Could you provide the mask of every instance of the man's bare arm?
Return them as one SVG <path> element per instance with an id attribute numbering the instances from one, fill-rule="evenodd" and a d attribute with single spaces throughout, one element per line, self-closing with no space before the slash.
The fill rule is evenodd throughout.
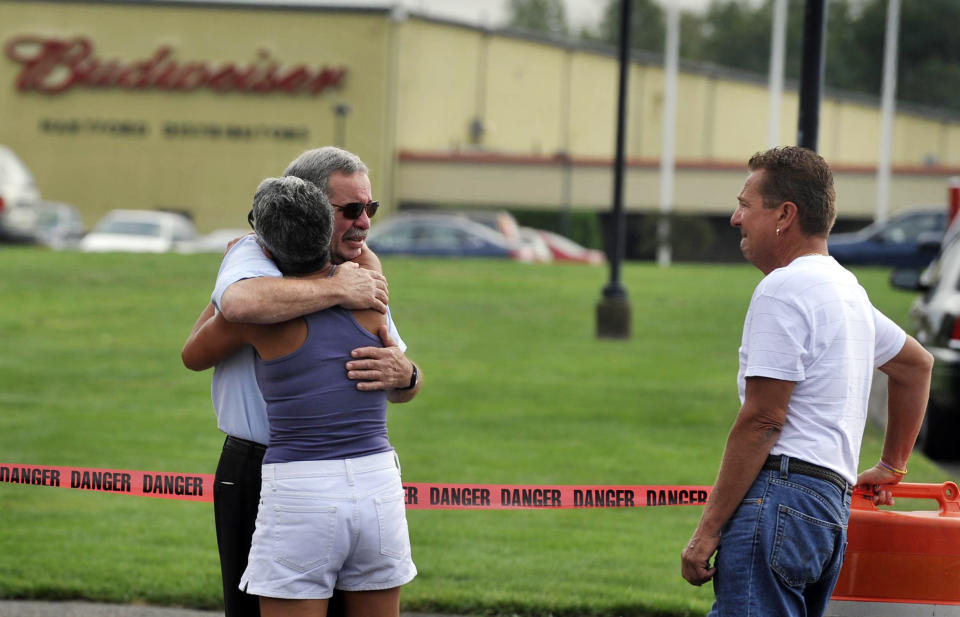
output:
<path id="1" fill-rule="evenodd" d="M 879 369 L 888 376 L 888 420 L 883 450 L 884 461 L 898 468 L 904 468 L 911 453 L 921 426 L 928 401 L 933 363 L 933 356 L 920 345 L 913 337 L 907 336 L 904 346 L 896 356 Z"/>
<path id="2" fill-rule="evenodd" d="M 373 309 L 385 314 L 389 298 L 387 280 L 378 272 L 359 267 L 356 263 L 348 262 L 339 266 L 332 277 L 317 279 L 305 279 L 262 277 L 246 279 L 233 283 L 224 292 L 221 299 L 221 308 L 224 318 L 232 322 L 243 322 L 264 324 L 281 322 L 338 305 L 351 309 Z"/>
<path id="3" fill-rule="evenodd" d="M 681 574 L 691 584 L 699 586 L 711 579 L 716 571 L 708 563 L 718 547 L 721 529 L 730 518 L 757 477 L 771 449 L 776 443 L 786 419 L 788 403 L 795 385 L 791 382 L 761 377 L 751 377 L 747 379 L 745 401 L 729 434 L 717 479 L 697 527 L 687 546 L 682 552 Z"/>
<path id="4" fill-rule="evenodd" d="M 888 407 L 887 424 L 881 458 L 886 464 L 901 470 L 905 468 L 923 421 L 929 395 L 933 356 L 927 351 L 911 336 L 907 336 L 904 346 L 895 357 L 878 369 L 888 375 Z M 864 486 L 884 484 L 897 484 L 903 477 L 878 465 L 859 473 L 858 485 Z M 894 500 L 889 490 L 881 490 L 874 496 L 874 502 L 880 505 L 892 505 Z"/>

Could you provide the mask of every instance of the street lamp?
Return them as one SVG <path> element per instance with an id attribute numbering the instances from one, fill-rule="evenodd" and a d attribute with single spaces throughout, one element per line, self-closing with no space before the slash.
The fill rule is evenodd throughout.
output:
<path id="1" fill-rule="evenodd" d="M 630 337 L 630 306 L 626 289 L 620 282 L 621 261 L 623 260 L 625 240 L 625 218 L 623 210 L 623 183 L 627 88 L 630 58 L 629 52 L 631 24 L 632 0 L 621 0 L 621 19 L 619 60 L 620 64 L 617 127 L 616 156 L 614 173 L 613 222 L 613 249 L 610 256 L 611 266 L 611 278 L 603 290 L 603 299 L 598 303 L 596 312 L 597 324 L 597 337 L 604 338 L 626 339 Z"/>

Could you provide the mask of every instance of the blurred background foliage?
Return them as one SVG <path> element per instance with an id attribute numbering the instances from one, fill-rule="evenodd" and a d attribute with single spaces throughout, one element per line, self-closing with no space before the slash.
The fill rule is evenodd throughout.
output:
<path id="1" fill-rule="evenodd" d="M 960 3 L 956 0 L 921 0 L 902 2 L 899 40 L 898 100 L 921 105 L 960 111 L 960 39 L 956 32 L 960 19 Z M 682 11 L 681 16 L 680 59 L 763 73 L 768 71 L 773 2 L 742 0 L 713 0 L 705 12 Z M 825 82 L 828 88 L 878 96 L 881 88 L 883 49 L 887 8 L 887 0 L 828 0 Z M 616 45 L 618 38 L 621 0 L 607 0 L 601 24 L 575 31 L 568 25 L 562 0 L 508 0 L 508 26 L 515 29 L 558 37 L 567 37 Z M 662 54 L 665 38 L 665 3 L 653 0 L 633 0 L 631 43 L 634 49 Z M 805 0 L 789 0 L 788 5 L 786 79 L 799 79 Z"/>

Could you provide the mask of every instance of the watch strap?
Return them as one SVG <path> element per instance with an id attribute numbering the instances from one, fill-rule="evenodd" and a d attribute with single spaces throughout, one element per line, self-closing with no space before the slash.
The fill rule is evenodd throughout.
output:
<path id="1" fill-rule="evenodd" d="M 412 371 L 410 383 L 406 386 L 402 388 L 398 388 L 398 390 L 409 390 L 415 387 L 418 381 L 419 377 L 419 369 L 415 363 L 411 362 L 413 369 Z"/>

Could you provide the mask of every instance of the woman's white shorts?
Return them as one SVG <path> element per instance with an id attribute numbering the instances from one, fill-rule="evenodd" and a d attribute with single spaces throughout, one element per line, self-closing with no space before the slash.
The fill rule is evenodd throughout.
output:
<path id="1" fill-rule="evenodd" d="M 418 572 L 412 560 L 399 463 L 395 453 L 391 451 L 354 459 L 263 464 L 261 496 L 248 564 L 240 583 L 240 589 L 252 594 L 276 598 L 305 599 L 329 598 L 335 588 L 346 591 L 382 590 L 400 586 L 412 580 Z"/>

